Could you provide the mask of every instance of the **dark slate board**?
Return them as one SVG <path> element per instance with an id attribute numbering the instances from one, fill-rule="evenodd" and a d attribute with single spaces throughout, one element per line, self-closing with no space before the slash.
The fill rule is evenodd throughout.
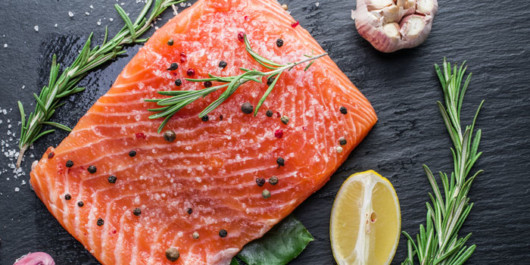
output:
<path id="1" fill-rule="evenodd" d="M 435 103 L 442 98 L 432 65 L 441 62 L 443 57 L 459 62 L 467 60 L 474 75 L 465 105 L 464 118 L 468 121 L 480 100 L 487 99 L 477 127 L 483 129 L 482 156 L 477 166 L 486 172 L 475 182 L 470 195 L 476 204 L 462 233 L 474 232 L 470 242 L 479 246 L 468 264 L 528 264 L 530 257 L 530 165 L 530 142 L 528 135 L 530 122 L 530 2 L 513 0 L 503 1 L 442 1 L 431 35 L 423 45 L 415 49 L 381 55 L 358 35 L 350 18 L 350 11 L 355 5 L 353 0 L 320 0 L 320 7 L 315 6 L 316 0 L 285 0 L 294 16 L 314 36 L 340 67 L 371 101 L 380 119 L 371 133 L 332 177 L 329 183 L 299 207 L 294 213 L 316 238 L 293 264 L 333 264 L 328 232 L 330 210 L 335 194 L 346 177 L 357 171 L 374 169 L 391 180 L 400 198 L 404 230 L 414 234 L 425 217 L 425 206 L 429 186 L 420 166 L 426 162 L 434 171 L 451 169 L 450 144 Z M 58 264 L 99 264 L 84 248 L 60 226 L 34 194 L 27 183 L 31 162 L 42 154 L 47 146 L 58 144 L 66 135 L 63 131 L 43 138 L 27 154 L 23 167 L 26 176 L 15 177 L 8 165 L 14 162 L 3 154 L 16 146 L 16 137 L 6 135 L 7 130 L 18 133 L 19 114 L 16 108 L 16 100 L 22 100 L 25 106 L 33 105 L 32 93 L 38 91 L 47 80 L 51 54 L 56 52 L 61 63 L 69 63 L 91 30 L 100 41 L 105 28 L 96 23 L 102 17 L 102 25 L 109 25 L 112 33 L 122 24 L 112 7 L 114 0 L 71 1 L 0 0 L 0 109 L 7 109 L 7 115 L 0 114 L 0 138 L 10 145 L 0 152 L 0 265 L 11 264 L 16 258 L 30 251 L 44 251 L 50 253 Z M 139 47 L 131 47 L 127 56 L 92 74 L 81 82 L 89 91 L 69 98 L 54 119 L 72 127 L 95 100 L 105 92 Z M 132 13 L 140 11 L 141 5 L 134 1 L 125 1 L 124 8 Z M 405 253 L 405 245 L 402 239 L 394 264 L 399 264 Z M 68 18 L 68 10 L 75 13 L 74 18 Z M 36 24 L 40 27 L 38 33 L 33 29 Z M 172 15 L 167 12 L 164 21 Z"/>

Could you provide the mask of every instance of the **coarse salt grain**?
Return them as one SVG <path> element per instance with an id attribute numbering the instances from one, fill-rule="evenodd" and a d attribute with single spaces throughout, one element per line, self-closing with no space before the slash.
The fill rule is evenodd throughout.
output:
<path id="1" fill-rule="evenodd" d="M 39 27 L 40 26 L 36 25 L 35 24 L 34 29 L 37 33 L 39 31 Z"/>
<path id="2" fill-rule="evenodd" d="M 8 46 L 8 44 L 6 42 L 4 45 L 4 48 L 7 48 Z"/>
<path id="3" fill-rule="evenodd" d="M 69 17 L 73 17 L 74 15 L 75 14 L 71 11 L 68 12 Z"/>

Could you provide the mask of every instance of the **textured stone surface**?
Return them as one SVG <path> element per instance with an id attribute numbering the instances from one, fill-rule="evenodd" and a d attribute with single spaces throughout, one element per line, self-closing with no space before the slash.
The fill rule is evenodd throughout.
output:
<path id="1" fill-rule="evenodd" d="M 293 264 L 333 264 L 328 232 L 330 210 L 335 194 L 346 177 L 357 171 L 374 169 L 391 180 L 397 191 L 401 204 L 403 229 L 415 235 L 424 218 L 429 186 L 420 166 L 425 162 L 434 171 L 451 169 L 450 144 L 434 101 L 441 99 L 441 93 L 432 66 L 446 57 L 451 61 L 467 60 L 474 75 L 465 104 L 463 118 L 468 122 L 480 100 L 487 99 L 477 126 L 484 130 L 481 149 L 484 153 L 477 166 L 486 171 L 475 183 L 470 194 L 475 206 L 462 231 L 474 233 L 469 242 L 479 246 L 468 264 L 525 264 L 530 258 L 530 177 L 530 141 L 528 137 L 530 126 L 530 22 L 527 18 L 530 2 L 512 0 L 504 1 L 442 1 L 430 36 L 424 44 L 416 49 L 387 54 L 378 53 L 356 33 L 350 14 L 355 0 L 321 0 L 317 8 L 315 0 L 285 0 L 294 17 L 312 33 L 339 66 L 372 102 L 380 120 L 368 137 L 352 154 L 327 185 L 299 207 L 294 213 L 316 238 Z M 31 190 L 27 182 L 33 155 L 38 158 L 48 145 L 57 145 L 67 133 L 61 132 L 43 138 L 29 151 L 23 164 L 25 175 L 16 177 L 8 166 L 14 162 L 3 153 L 15 148 L 19 130 L 16 100 L 23 100 L 28 112 L 33 101 L 31 94 L 38 91 L 47 80 L 51 54 L 56 52 L 60 63 L 69 63 L 88 34 L 93 30 L 100 41 L 106 24 L 110 25 L 111 32 L 116 32 L 122 24 L 112 7 L 115 1 L 104 0 L 84 1 L 18 1 L 0 1 L 0 109 L 6 109 L 7 115 L 0 114 L 0 140 L 4 140 L 0 154 L 0 265 L 12 264 L 16 258 L 30 251 L 44 251 L 50 253 L 58 264 L 98 264 L 87 251 L 58 224 Z M 81 82 L 89 91 L 69 98 L 53 119 L 73 126 L 95 100 L 106 91 L 138 47 L 128 48 L 128 56 L 120 58 L 114 63 L 92 74 Z M 125 0 L 123 7 L 132 13 L 139 11 L 143 4 Z M 402 240 L 394 264 L 399 264 L 405 253 L 405 244 Z M 16 137 L 6 136 L 8 130 L 16 133 Z M 74 12 L 74 17 L 68 17 L 68 11 Z M 164 21 L 172 15 L 167 12 Z M 96 24 L 100 18 L 102 26 Z"/>

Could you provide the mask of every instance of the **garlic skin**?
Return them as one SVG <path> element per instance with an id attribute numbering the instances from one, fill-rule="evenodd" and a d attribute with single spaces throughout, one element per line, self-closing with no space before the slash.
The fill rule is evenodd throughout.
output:
<path id="1" fill-rule="evenodd" d="M 438 6 L 437 0 L 357 0 L 357 9 L 352 12 L 352 17 L 355 21 L 356 27 L 360 35 L 369 42 L 378 50 L 385 53 L 390 53 L 402 49 L 416 47 L 425 41 L 431 30 L 434 16 L 437 12 Z"/>

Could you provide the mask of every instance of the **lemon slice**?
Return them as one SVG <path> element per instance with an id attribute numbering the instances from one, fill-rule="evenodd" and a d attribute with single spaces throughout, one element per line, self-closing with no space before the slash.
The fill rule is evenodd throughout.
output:
<path id="1" fill-rule="evenodd" d="M 336 196 L 332 210 L 330 224 L 330 233 L 332 252 L 338 265 L 375 265 L 390 264 L 395 253 L 399 240 L 401 225 L 400 207 L 397 195 L 391 183 L 375 171 L 371 170 L 352 175 L 344 182 Z"/>

